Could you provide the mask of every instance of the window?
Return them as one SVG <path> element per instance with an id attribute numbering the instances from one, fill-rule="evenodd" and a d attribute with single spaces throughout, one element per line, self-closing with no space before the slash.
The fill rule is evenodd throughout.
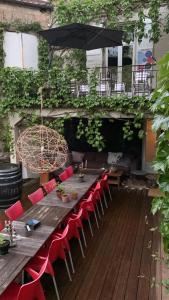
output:
<path id="1" fill-rule="evenodd" d="M 32 34 L 21 33 L 11 32 L 5 32 L 4 37 L 4 42 L 5 62 L 5 67 L 12 67 L 27 68 L 38 69 L 38 40 L 36 36 Z"/>

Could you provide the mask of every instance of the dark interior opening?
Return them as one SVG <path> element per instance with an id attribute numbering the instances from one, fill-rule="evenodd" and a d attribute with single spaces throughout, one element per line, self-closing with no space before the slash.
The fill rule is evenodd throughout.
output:
<path id="1" fill-rule="evenodd" d="M 127 155 L 131 155 L 137 158 L 139 165 L 141 165 L 142 147 L 142 140 L 138 136 L 138 129 L 132 127 L 133 133 L 133 140 L 129 141 L 123 138 L 123 127 L 125 120 L 108 119 L 104 118 L 103 121 L 103 125 L 101 131 L 104 137 L 105 147 L 102 152 L 121 152 Z M 89 152 L 97 152 L 97 150 L 91 147 L 87 142 L 84 136 L 80 139 L 76 139 L 76 133 L 79 120 L 78 118 L 73 118 L 65 122 L 65 137 L 67 141 L 68 145 L 70 151 Z M 87 124 L 87 119 L 83 119 L 84 124 Z"/>

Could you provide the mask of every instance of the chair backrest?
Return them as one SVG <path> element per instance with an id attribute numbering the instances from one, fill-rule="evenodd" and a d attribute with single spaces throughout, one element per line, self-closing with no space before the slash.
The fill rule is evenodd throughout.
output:
<path id="1" fill-rule="evenodd" d="M 40 300 L 44 300 L 46 299 L 44 295 L 43 289 L 40 282 L 40 279 L 45 272 L 48 266 L 49 262 L 48 257 L 42 266 L 40 272 L 38 273 L 35 271 L 31 269 L 29 269 L 27 270 L 33 279 L 34 280 L 30 282 L 21 286 L 17 297 L 17 300 L 32 300 L 36 299 Z"/>
<path id="2" fill-rule="evenodd" d="M 5 210 L 5 213 L 8 218 L 12 221 L 18 219 L 24 212 L 21 202 L 21 201 L 18 200 L 17 202 L 12 205 L 12 206 Z"/>
<path id="3" fill-rule="evenodd" d="M 0 231 L 2 231 L 4 227 L 4 226 L 1 222 L 0 224 Z"/>
<path id="4" fill-rule="evenodd" d="M 149 72 L 145 70 L 140 70 L 142 71 L 135 72 L 135 81 L 136 83 L 141 82 L 146 82 L 148 80 Z"/>
<path id="5" fill-rule="evenodd" d="M 114 91 L 119 92 L 124 92 L 125 90 L 125 84 L 123 83 L 115 83 L 114 87 Z"/>
<path id="6" fill-rule="evenodd" d="M 69 167 L 68 166 L 66 170 L 65 170 L 68 176 L 69 177 L 73 175 L 73 168 L 74 167 L 70 166 Z"/>
<path id="7" fill-rule="evenodd" d="M 64 171 L 59 175 L 59 177 L 62 182 L 66 180 L 68 177 L 67 173 L 68 172 Z"/>
<path id="8" fill-rule="evenodd" d="M 50 193 L 56 186 L 57 184 L 55 179 L 54 178 L 52 179 L 48 182 L 43 184 L 43 188 L 45 189 L 46 193 Z"/>
<path id="9" fill-rule="evenodd" d="M 63 259 L 65 259 L 65 254 L 63 246 L 63 237 L 58 237 L 52 241 L 50 246 L 49 249 L 48 256 L 51 263 L 52 263 L 59 257 Z"/>
<path id="10" fill-rule="evenodd" d="M 81 207 L 79 211 L 76 216 L 77 217 L 71 218 L 69 219 L 68 223 L 69 227 L 68 236 L 68 240 L 72 238 L 73 237 L 75 237 L 79 239 L 80 237 L 79 230 L 78 232 L 78 227 L 81 227 L 81 220 L 82 214 L 83 212 Z"/>
<path id="11" fill-rule="evenodd" d="M 33 193 L 29 195 L 28 196 L 29 200 L 33 203 L 31 204 L 36 204 L 38 202 L 43 199 L 44 196 L 42 188 L 40 188 Z"/>

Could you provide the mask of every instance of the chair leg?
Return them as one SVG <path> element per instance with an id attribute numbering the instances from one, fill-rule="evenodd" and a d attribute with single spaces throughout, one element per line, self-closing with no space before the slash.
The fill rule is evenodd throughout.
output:
<path id="1" fill-rule="evenodd" d="M 106 209 L 107 207 L 108 209 L 108 206 L 105 193 L 103 189 L 103 197 Z"/>
<path id="2" fill-rule="evenodd" d="M 111 202 L 112 201 L 113 203 L 113 201 L 110 189 L 109 184 L 108 186 L 108 190 Z"/>
<path id="3" fill-rule="evenodd" d="M 97 227 L 99 230 L 99 226 L 96 213 L 94 210 L 94 214 L 96 222 Z"/>
<path id="4" fill-rule="evenodd" d="M 65 258 L 64 260 L 67 271 L 68 275 L 70 281 L 72 281 L 72 278 L 71 277 L 69 268 L 66 257 Z"/>
<path id="5" fill-rule="evenodd" d="M 93 234 L 92 225 L 91 227 L 90 216 L 88 219 L 88 222 L 91 234 L 92 238 L 94 235 Z"/>
<path id="6" fill-rule="evenodd" d="M 54 286 L 56 294 L 58 300 L 60 300 L 60 298 L 57 286 L 56 281 L 54 276 L 52 276 Z"/>
<path id="7" fill-rule="evenodd" d="M 82 239 L 78 239 L 80 247 L 81 253 L 82 253 L 82 257 L 85 258 L 85 257 L 82 245 L 81 240 Z"/>
<path id="8" fill-rule="evenodd" d="M 86 239 L 85 234 L 83 228 L 81 228 L 83 238 L 85 247 L 87 247 Z"/>
<path id="9" fill-rule="evenodd" d="M 72 257 L 70 249 L 68 252 L 70 260 L 72 271 L 74 275 L 75 272 L 74 266 L 73 262 Z"/>
<path id="10" fill-rule="evenodd" d="M 101 207 L 102 215 L 104 215 L 104 211 L 102 203 L 102 200 L 100 194 L 99 195 L 100 205 Z"/>
<path id="11" fill-rule="evenodd" d="M 97 213 L 99 218 L 100 220 L 101 218 L 99 210 L 97 202 L 96 204 Z"/>

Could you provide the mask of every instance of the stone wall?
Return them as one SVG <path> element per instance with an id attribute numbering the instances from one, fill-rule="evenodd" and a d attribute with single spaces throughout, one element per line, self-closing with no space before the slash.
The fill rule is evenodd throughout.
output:
<path id="1" fill-rule="evenodd" d="M 43 9 L 41 12 L 40 8 L 36 7 L 32 7 L 20 5 L 13 4 L 15 5 L 0 2 L 0 22 L 12 22 L 18 20 L 19 20 L 25 23 L 38 22 L 40 23 L 43 28 L 47 28 L 49 23 L 50 23 L 51 13 L 49 10 L 44 11 Z"/>

